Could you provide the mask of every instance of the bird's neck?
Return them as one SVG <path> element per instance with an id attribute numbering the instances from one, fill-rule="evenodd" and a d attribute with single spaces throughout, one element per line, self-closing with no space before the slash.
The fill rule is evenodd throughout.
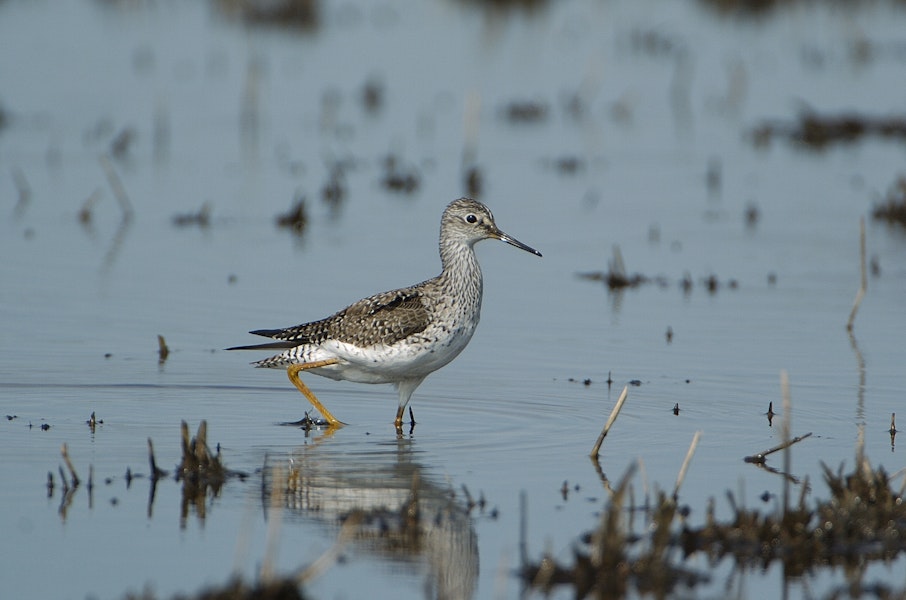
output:
<path id="1" fill-rule="evenodd" d="M 452 289 L 480 304 L 483 285 L 481 269 L 472 247 L 465 244 L 448 244 L 440 246 L 440 254 L 443 270 L 441 276 L 453 284 Z"/>

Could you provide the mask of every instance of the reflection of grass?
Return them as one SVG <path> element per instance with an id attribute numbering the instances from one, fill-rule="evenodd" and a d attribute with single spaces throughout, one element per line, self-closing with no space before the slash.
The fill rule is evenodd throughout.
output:
<path id="1" fill-rule="evenodd" d="M 182 458 L 174 473 L 175 480 L 183 482 L 182 507 L 180 522 L 184 528 L 189 506 L 194 506 L 199 518 L 204 519 L 207 498 L 217 496 L 225 482 L 232 478 L 245 478 L 247 474 L 225 468 L 218 446 L 217 454 L 213 454 L 206 442 L 207 425 L 204 420 L 200 424 L 195 437 L 190 437 L 188 425 L 183 421 L 181 425 Z M 234 576 L 224 584 L 209 587 L 194 595 L 175 595 L 172 600 L 300 600 L 305 598 L 301 585 L 318 575 L 318 563 L 287 577 L 266 576 L 264 572 L 259 580 L 250 583 Z M 82 482 L 78 476 L 69 454 L 67 445 L 63 444 L 61 454 L 69 475 L 60 467 L 60 479 L 63 490 L 59 513 L 65 522 L 67 510 Z M 154 454 L 153 443 L 149 437 L 148 441 L 151 490 L 148 511 L 151 515 L 157 482 L 170 476 L 168 472 L 158 467 Z M 349 518 L 349 527 L 342 528 L 335 548 L 323 557 L 334 561 L 339 548 L 350 536 L 349 529 L 358 524 L 358 519 Z M 157 597 L 149 587 L 140 593 L 128 593 L 123 597 L 127 600 L 153 600 Z M 90 508 L 93 486 L 93 468 L 89 468 L 89 477 L 87 483 Z M 53 476 L 48 474 L 48 497 L 52 497 L 54 492 Z M 93 431 L 98 421 L 93 412 L 88 422 Z M 127 470 L 127 482 L 138 476 Z"/>
<path id="2" fill-rule="evenodd" d="M 409 483 L 405 499 L 396 507 L 386 504 L 393 497 L 394 485 L 386 488 L 372 480 L 375 502 L 369 502 L 369 485 L 356 490 L 356 477 L 348 480 L 328 466 L 319 468 L 309 463 L 290 461 L 290 465 L 265 466 L 261 471 L 261 496 L 269 526 L 266 551 L 257 577 L 250 580 L 234 576 L 191 595 L 177 594 L 170 600 L 239 600 L 266 599 L 295 600 L 305 598 L 306 587 L 342 559 L 342 553 L 347 543 L 356 542 L 367 548 L 378 548 L 386 557 L 424 557 L 435 577 L 439 598 L 469 598 L 473 596 L 478 563 L 477 544 L 471 520 L 473 509 L 484 513 L 485 501 L 483 495 L 476 501 L 464 485 L 461 500 L 450 490 L 422 482 L 417 466 L 407 462 L 402 468 L 403 480 Z M 200 521 L 205 521 L 209 499 L 216 498 L 231 479 L 247 480 L 248 474 L 226 468 L 218 445 L 214 453 L 207 443 L 207 424 L 202 420 L 193 438 L 185 421 L 181 425 L 181 461 L 171 472 L 160 468 L 155 457 L 152 439 L 148 439 L 149 474 L 133 474 L 129 468 L 126 475 L 127 490 L 133 480 L 141 478 L 149 481 L 148 517 L 152 515 L 157 486 L 170 480 L 182 483 L 180 526 L 184 530 L 189 513 L 194 512 Z M 326 515 L 339 526 L 335 544 L 317 559 L 285 575 L 275 574 L 274 564 L 283 510 L 296 508 L 300 497 L 316 498 L 317 507 L 305 507 L 306 511 Z M 65 443 L 60 450 L 64 465 L 59 467 L 61 493 L 60 516 L 65 522 L 68 509 L 79 490 L 87 488 L 91 509 L 94 471 L 89 465 L 87 483 L 79 478 Z M 127 600 L 152 600 L 159 598 L 149 585 L 141 592 L 131 592 L 122 597 Z M 332 508 L 330 500 L 318 496 L 319 486 L 339 493 L 339 504 Z M 55 495 L 55 478 L 48 473 L 48 499 Z M 87 422 L 92 431 L 103 422 L 93 413 Z M 345 502 L 358 496 L 361 491 L 360 503 L 345 507 Z"/>
<path id="3" fill-rule="evenodd" d="M 893 560 L 906 550 L 906 505 L 902 500 L 902 490 L 894 490 L 884 468 L 872 468 L 866 460 L 857 458 L 857 464 L 851 473 L 844 473 L 842 466 L 835 472 L 823 464 L 824 478 L 831 496 L 809 507 L 805 497 L 810 487 L 805 484 L 797 506 L 762 514 L 758 510 L 741 507 L 729 492 L 727 496 L 735 515 L 723 523 L 715 520 L 713 503 L 708 507 L 705 525 L 691 528 L 682 519 L 683 510 L 669 496 L 660 492 L 653 507 L 646 507 L 647 522 L 644 535 L 632 534 L 631 516 L 638 508 L 626 505 L 626 494 L 633 466 L 618 484 L 596 530 L 584 536 L 583 548 L 576 550 L 572 567 L 558 564 L 552 556 L 544 556 L 539 562 L 523 564 L 520 575 L 527 584 L 546 591 L 557 584 L 573 585 L 576 596 L 619 598 L 631 593 L 668 595 L 681 585 L 690 586 L 708 582 L 708 576 L 683 567 L 684 560 L 695 555 L 704 555 L 713 566 L 728 557 L 737 567 L 766 569 L 773 564 L 781 563 L 785 579 L 798 577 L 822 567 L 843 567 L 848 580 L 846 590 L 856 595 L 873 592 L 880 597 L 903 597 L 906 590 L 892 590 L 883 584 L 866 584 L 861 579 L 870 562 Z"/>

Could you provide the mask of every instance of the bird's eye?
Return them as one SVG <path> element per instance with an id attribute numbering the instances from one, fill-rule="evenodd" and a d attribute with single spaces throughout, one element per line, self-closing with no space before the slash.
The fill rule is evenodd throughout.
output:
<path id="1" fill-rule="evenodd" d="M 477 216 L 473 214 L 468 214 L 465 218 L 466 222 L 473 224 L 477 222 L 478 220 Z"/>

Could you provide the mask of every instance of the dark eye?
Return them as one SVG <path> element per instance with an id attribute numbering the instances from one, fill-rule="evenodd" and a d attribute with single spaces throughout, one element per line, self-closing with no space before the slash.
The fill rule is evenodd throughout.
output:
<path id="1" fill-rule="evenodd" d="M 477 216 L 473 214 L 468 214 L 465 219 L 467 223 L 473 224 L 477 222 L 478 220 Z"/>

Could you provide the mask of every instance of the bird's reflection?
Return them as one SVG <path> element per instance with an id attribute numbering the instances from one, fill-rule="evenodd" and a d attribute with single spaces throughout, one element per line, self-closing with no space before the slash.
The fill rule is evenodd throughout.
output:
<path id="1" fill-rule="evenodd" d="M 354 516 L 355 526 L 351 539 L 356 548 L 397 566 L 424 564 L 427 569 L 426 589 L 436 598 L 471 598 L 474 594 L 479 569 L 478 548 L 469 507 L 459 501 L 450 486 L 434 481 L 426 469 L 413 459 L 413 451 L 410 444 L 397 444 L 369 452 L 332 454 L 320 445 L 302 447 L 288 460 L 269 460 L 263 472 L 262 498 L 265 509 L 282 508 L 284 523 L 295 516 L 339 527 Z"/>

